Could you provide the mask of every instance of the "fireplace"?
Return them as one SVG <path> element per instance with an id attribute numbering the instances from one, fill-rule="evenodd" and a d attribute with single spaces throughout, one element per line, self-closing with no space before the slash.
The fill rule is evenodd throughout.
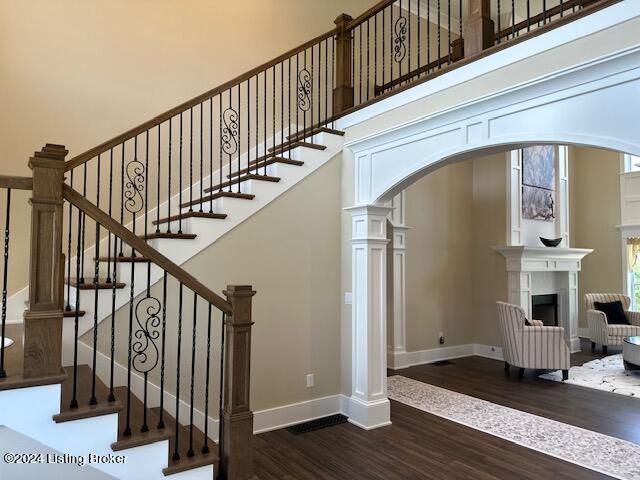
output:
<path id="1" fill-rule="evenodd" d="M 558 294 L 546 294 L 542 295 L 531 295 L 532 319 L 541 320 L 545 326 L 558 326 Z"/>

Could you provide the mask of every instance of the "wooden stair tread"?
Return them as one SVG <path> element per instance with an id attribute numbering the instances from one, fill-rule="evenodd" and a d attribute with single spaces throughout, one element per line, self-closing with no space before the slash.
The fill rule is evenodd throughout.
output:
<path id="1" fill-rule="evenodd" d="M 192 211 L 188 212 L 185 212 L 180 215 L 175 215 L 168 217 L 162 218 L 159 220 L 154 220 L 152 223 L 155 225 L 172 222 L 181 220 L 180 218 L 184 219 L 189 218 L 199 218 L 222 219 L 226 219 L 227 214 L 218 213 L 212 212 L 207 212 Z"/>
<path id="2" fill-rule="evenodd" d="M 122 403 L 117 399 L 111 402 L 108 402 L 109 388 L 96 376 L 96 399 L 98 403 L 95 405 L 90 405 L 92 377 L 92 369 L 87 365 L 77 365 L 77 388 L 76 399 L 78 403 L 78 408 L 70 408 L 73 392 L 73 377 L 74 371 L 73 367 L 64 367 L 67 378 L 61 385 L 60 413 L 53 416 L 53 420 L 58 423 L 80 419 L 101 416 L 120 412 L 122 409 Z"/>
<path id="3" fill-rule="evenodd" d="M 93 279 L 89 280 L 85 279 L 84 283 L 78 283 L 78 279 L 72 278 L 65 280 L 65 284 L 69 284 L 74 287 L 81 290 L 93 290 L 96 288 L 96 284 L 93 283 Z M 113 283 L 111 282 L 107 283 L 106 280 L 99 280 L 97 286 L 98 289 L 113 289 Z M 120 289 L 125 288 L 126 284 L 121 282 L 116 282 L 115 287 L 116 289 Z"/>
<path id="4" fill-rule="evenodd" d="M 227 178 L 231 178 L 236 177 L 243 174 L 248 173 L 253 170 L 258 170 L 272 164 L 277 163 L 290 164 L 288 165 L 300 166 L 304 165 L 304 161 L 295 160 L 284 157 L 277 156 L 269 158 L 265 161 L 255 161 L 250 163 L 249 166 L 242 169 L 238 172 L 233 172 L 227 175 Z"/>
<path id="5" fill-rule="evenodd" d="M 300 140 L 289 142 L 283 144 L 268 148 L 268 151 L 272 153 L 280 153 L 298 148 L 300 147 L 313 149 L 318 150 L 325 150 L 327 147 L 323 145 L 313 143 Z"/>
<path id="6" fill-rule="evenodd" d="M 302 130 L 286 137 L 288 140 L 295 141 L 309 137 L 313 136 L 320 133 L 326 133 L 334 135 L 343 136 L 345 135 L 345 132 L 340 130 L 334 129 L 324 126 L 320 127 L 307 128 L 306 130 Z"/>
<path id="7" fill-rule="evenodd" d="M 180 207 L 183 208 L 189 207 L 189 206 L 207 202 L 214 200 L 218 198 L 233 198 L 249 200 L 253 200 L 256 196 L 252 194 L 234 192 L 224 191 L 219 191 L 209 195 L 187 202 L 181 204 Z"/>
<path id="8" fill-rule="evenodd" d="M 206 193 L 223 188 L 250 180 L 266 181 L 271 182 L 278 182 L 281 180 L 280 177 L 269 176 L 267 175 L 245 174 L 245 175 L 229 180 L 221 184 L 205 189 Z"/>
<path id="9" fill-rule="evenodd" d="M 196 234 L 182 233 L 155 232 L 151 233 L 146 236 L 147 240 L 156 239 L 194 239 L 198 236 Z M 144 235 L 139 237 L 144 239 Z"/>
<path id="10" fill-rule="evenodd" d="M 71 310 L 66 310 L 66 308 L 63 312 L 63 317 L 68 318 L 75 318 L 76 314 L 76 313 L 75 309 Z M 87 311 L 81 310 L 78 311 L 78 316 L 80 317 L 85 315 Z"/>
<path id="11" fill-rule="evenodd" d="M 163 470 L 163 474 L 167 476 L 208 465 L 213 465 L 216 470 L 219 461 L 218 450 L 218 446 L 213 440 L 209 439 L 208 445 L 209 453 L 202 453 L 202 448 L 204 444 L 204 434 L 201 430 L 194 426 L 193 431 L 193 444 L 194 456 L 190 457 L 187 455 L 189 447 L 189 426 L 180 424 L 179 427 L 178 451 L 180 455 L 180 460 L 173 460 L 173 455 L 175 448 L 175 435 L 170 438 L 169 445 L 169 452 L 168 467 Z M 169 425 L 175 428 L 175 418 L 165 412 L 165 422 Z M 158 415 L 159 407 L 153 409 Z"/>
<path id="12" fill-rule="evenodd" d="M 118 417 L 118 440 L 111 445 L 112 450 L 117 451 L 125 449 L 149 444 L 169 439 L 173 434 L 173 430 L 169 427 L 169 423 L 165 420 L 166 427 L 161 429 L 157 428 L 159 418 L 159 414 L 151 408 L 147 408 L 147 424 L 150 429 L 146 432 L 142 432 L 141 428 L 143 420 L 144 410 L 144 405 L 132 392 L 130 396 L 130 401 L 131 435 L 124 435 L 126 425 L 127 397 L 127 387 L 116 387 L 115 390 L 116 397 L 119 398 L 123 406 L 122 410 Z"/>

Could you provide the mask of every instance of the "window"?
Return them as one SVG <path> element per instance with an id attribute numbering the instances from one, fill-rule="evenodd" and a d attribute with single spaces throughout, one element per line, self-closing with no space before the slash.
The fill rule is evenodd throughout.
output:
<path id="1" fill-rule="evenodd" d="M 628 269 L 628 293 L 631 298 L 631 310 L 637 310 L 640 305 L 640 238 L 628 238 L 627 241 Z"/>
<path id="2" fill-rule="evenodd" d="M 640 157 L 624 154 L 624 169 L 625 173 L 636 172 L 640 172 Z"/>

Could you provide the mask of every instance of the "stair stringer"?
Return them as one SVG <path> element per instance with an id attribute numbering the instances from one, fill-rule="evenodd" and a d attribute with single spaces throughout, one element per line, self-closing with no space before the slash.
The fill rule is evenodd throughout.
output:
<path id="1" fill-rule="evenodd" d="M 178 265 L 183 264 L 263 208 L 326 163 L 342 150 L 343 136 L 320 133 L 309 140 L 326 146 L 326 150 L 318 150 L 301 147 L 291 150 L 292 158 L 304 161 L 303 165 L 274 164 L 267 166 L 267 174 L 280 176 L 281 180 L 277 183 L 249 180 L 242 183 L 241 192 L 257 195 L 252 201 L 232 198 L 215 199 L 214 210 L 227 214 L 227 218 L 223 220 L 196 218 L 183 219 L 183 232 L 197 234 L 196 239 L 152 239 L 147 243 Z M 110 317 L 112 310 L 112 289 L 107 290 L 98 290 L 97 316 L 94 320 L 95 304 L 95 290 L 81 290 L 79 308 L 87 313 L 78 320 L 78 337 L 82 335 L 106 318 Z M 115 312 L 128 303 L 131 296 L 130 286 L 132 265 L 128 263 L 117 263 L 117 281 L 127 283 L 126 287 L 115 291 Z M 74 328 L 75 318 L 64 318 L 63 331 L 63 366 L 71 365 L 73 360 Z M 134 269 L 133 296 L 136 297 L 145 291 L 147 286 L 147 264 L 137 263 Z M 163 270 L 152 264 L 150 274 L 151 286 L 162 280 Z M 93 269 L 85 265 L 85 277 L 89 282 L 93 277 Z M 71 304 L 75 308 L 76 288 L 69 288 Z M 95 255 L 94 247 L 85 250 L 85 259 L 92 259 Z M 149 215 L 149 221 L 156 217 Z"/>

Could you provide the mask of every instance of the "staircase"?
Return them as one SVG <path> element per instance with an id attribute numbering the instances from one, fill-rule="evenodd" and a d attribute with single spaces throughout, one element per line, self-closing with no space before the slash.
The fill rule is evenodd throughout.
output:
<path id="1" fill-rule="evenodd" d="M 439 2 L 437 12 L 399 0 L 384 0 L 358 17 L 338 16 L 333 29 L 259 67 L 178 106 L 67 161 L 66 147 L 48 143 L 29 160 L 32 177 L 0 176 L 0 198 L 5 198 L 5 221 L 1 334 L 17 341 L 12 347 L 0 346 L 0 423 L 59 451 L 76 455 L 99 454 L 110 460 L 92 466 L 122 479 L 182 478 L 187 479 L 222 478 L 240 480 L 254 478 L 252 455 L 253 416 L 249 403 L 253 287 L 246 285 L 229 285 L 222 295 L 216 294 L 181 266 L 343 151 L 343 134 L 338 119 L 416 84 L 616 2 L 612 0 L 570 0 L 535 13 L 518 2 L 506 27 L 504 12 L 493 22 L 489 2 L 469 0 L 469 16 L 458 10 L 458 30 L 450 26 L 434 38 L 422 25 L 461 5 L 450 1 Z M 27 262 L 10 258 L 12 221 L 11 191 L 28 191 L 31 196 L 31 223 L 29 285 L 7 297 L 13 262 Z M 126 464 L 116 460 L 115 454 L 126 454 Z M 394 28 L 383 28 L 390 17 Z M 6 321 L 24 319 L 19 326 Z"/>

